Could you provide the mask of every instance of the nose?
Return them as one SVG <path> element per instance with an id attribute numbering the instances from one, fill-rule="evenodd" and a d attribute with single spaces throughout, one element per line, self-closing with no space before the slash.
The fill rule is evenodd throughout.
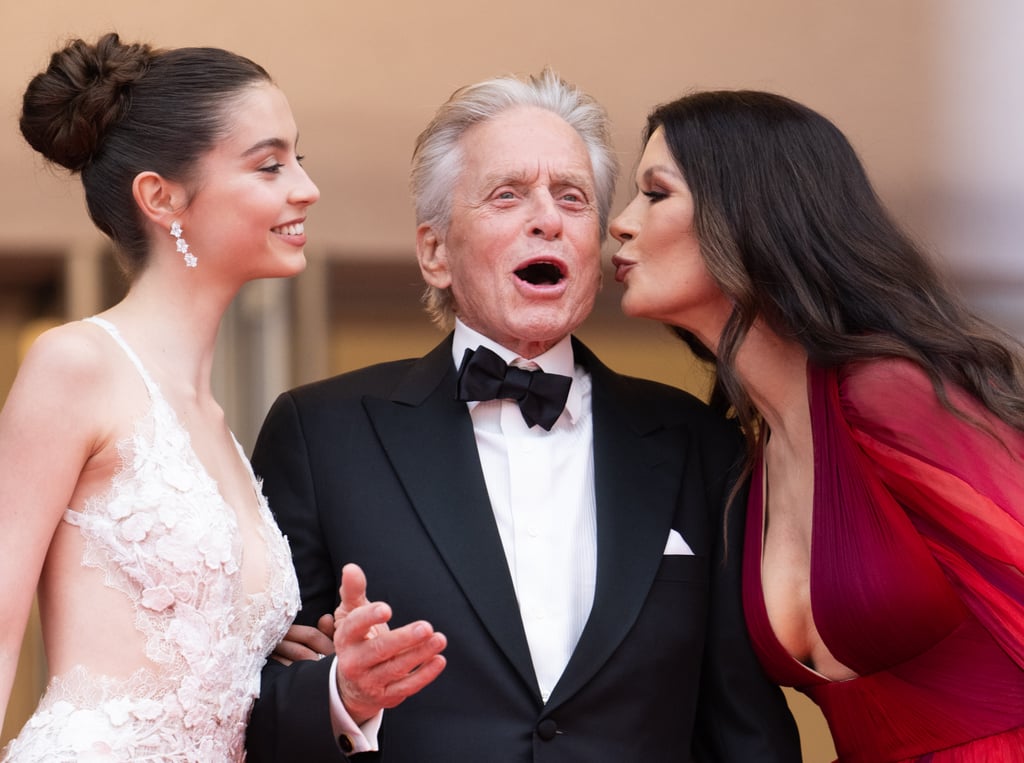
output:
<path id="1" fill-rule="evenodd" d="M 562 215 L 553 196 L 546 192 L 538 192 L 532 197 L 533 205 L 528 223 L 530 230 L 530 235 L 548 240 L 556 240 L 561 236 L 564 223 Z"/>
<path id="2" fill-rule="evenodd" d="M 613 219 L 609 227 L 610 234 L 618 241 L 623 244 L 631 240 L 635 237 L 636 225 L 630 214 L 631 205 L 625 208 L 622 212 Z"/>
<path id="3" fill-rule="evenodd" d="M 304 168 L 299 165 L 299 176 L 290 196 L 291 203 L 307 206 L 316 202 L 320 197 L 320 192 L 318 187 L 312 180 Z"/>

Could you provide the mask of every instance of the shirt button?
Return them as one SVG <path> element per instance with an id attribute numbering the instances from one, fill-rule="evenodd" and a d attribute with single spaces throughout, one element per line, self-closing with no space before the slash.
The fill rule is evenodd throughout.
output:
<path id="1" fill-rule="evenodd" d="M 548 718 L 541 721 L 537 727 L 537 733 L 540 738 L 545 741 L 549 741 L 555 738 L 558 733 L 558 727 L 556 721 L 550 718 Z"/>

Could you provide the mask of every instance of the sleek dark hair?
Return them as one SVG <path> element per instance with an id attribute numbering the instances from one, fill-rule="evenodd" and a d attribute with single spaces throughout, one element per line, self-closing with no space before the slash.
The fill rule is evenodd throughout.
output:
<path id="1" fill-rule="evenodd" d="M 815 364 L 824 368 L 880 356 L 908 358 L 926 371 L 942 403 L 952 410 L 942 382 L 951 381 L 967 390 L 1002 421 L 1024 430 L 1024 388 L 1018 342 L 970 312 L 922 250 L 893 221 L 878 198 L 853 147 L 837 127 L 822 115 L 781 95 L 755 91 L 697 92 L 654 109 L 648 117 L 644 142 L 661 126 L 670 150 L 693 195 L 695 229 L 707 269 L 734 306 L 717 348 L 704 348 L 691 332 L 675 329 L 697 355 L 716 366 L 712 404 L 720 410 L 732 408 L 746 432 L 750 447 L 761 419 L 735 373 L 734 360 L 739 345 L 755 321 L 762 320 L 774 332 L 801 345 Z"/>
<path id="2" fill-rule="evenodd" d="M 132 196 L 132 181 L 142 171 L 153 171 L 178 182 L 192 181 L 197 162 L 225 133 L 234 97 L 252 85 L 273 81 L 264 69 L 247 58 L 218 48 L 186 48 L 158 50 L 144 44 L 124 44 L 116 33 L 108 33 L 92 44 L 76 39 L 51 55 L 48 68 L 31 79 L 24 94 L 20 122 L 21 132 L 31 146 L 49 160 L 81 175 L 89 213 L 96 226 L 116 243 L 125 270 L 132 276 L 145 265 L 148 249 L 142 216 Z"/>

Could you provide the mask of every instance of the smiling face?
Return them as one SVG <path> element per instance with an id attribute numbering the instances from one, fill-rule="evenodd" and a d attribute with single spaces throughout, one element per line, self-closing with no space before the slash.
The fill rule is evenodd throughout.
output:
<path id="1" fill-rule="evenodd" d="M 708 271 L 694 227 L 694 200 L 689 188 L 668 147 L 662 128 L 657 128 L 651 136 L 645 148 L 636 173 L 637 195 L 610 225 L 610 233 L 623 245 L 612 259 L 616 279 L 626 287 L 620 304 L 625 315 L 649 318 L 684 328 L 694 333 L 709 348 L 717 347 L 717 339 L 731 311 L 731 304 Z"/>
<path id="2" fill-rule="evenodd" d="M 417 232 L 418 257 L 425 280 L 435 288 L 452 288 L 457 315 L 465 324 L 527 359 L 542 353 L 577 328 L 591 311 L 600 283 L 600 228 L 591 162 L 584 143 L 574 129 L 553 112 L 534 107 L 516 107 L 468 129 L 461 139 L 462 171 L 452 193 L 452 218 L 445 232 L 424 223 Z"/>
<path id="3" fill-rule="evenodd" d="M 319 191 L 301 166 L 297 150 L 297 128 L 286 98 L 276 86 L 262 83 L 243 90 L 228 106 L 231 114 L 225 136 L 199 161 L 198 180 L 181 221 L 183 233 L 205 274 L 223 273 L 226 278 L 244 281 L 260 278 L 294 275 L 304 269 L 305 221 L 308 207 L 319 198 Z"/>

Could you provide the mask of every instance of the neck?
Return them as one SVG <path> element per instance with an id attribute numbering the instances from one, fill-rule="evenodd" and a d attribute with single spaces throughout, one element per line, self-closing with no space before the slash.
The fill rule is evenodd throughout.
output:
<path id="1" fill-rule="evenodd" d="M 561 342 L 570 334 L 567 333 L 553 339 L 535 340 L 528 340 L 510 336 L 492 336 L 477 329 L 460 318 L 457 322 L 476 335 L 496 344 L 519 357 L 527 360 L 531 360 L 544 354 Z"/>
<path id="2" fill-rule="evenodd" d="M 224 296 L 217 297 L 189 284 L 170 284 L 154 275 L 141 274 L 133 284 L 125 298 L 104 314 L 117 325 L 151 370 L 161 376 L 165 384 L 172 384 L 188 395 L 199 399 L 212 396 L 211 377 L 215 347 L 221 320 L 231 300 Z"/>
<path id="3" fill-rule="evenodd" d="M 736 358 L 736 371 L 746 391 L 774 437 L 783 441 L 802 442 L 810 435 L 810 421 L 807 393 L 806 367 L 808 358 L 805 350 L 797 343 L 783 339 L 757 322 L 738 350 Z"/>

